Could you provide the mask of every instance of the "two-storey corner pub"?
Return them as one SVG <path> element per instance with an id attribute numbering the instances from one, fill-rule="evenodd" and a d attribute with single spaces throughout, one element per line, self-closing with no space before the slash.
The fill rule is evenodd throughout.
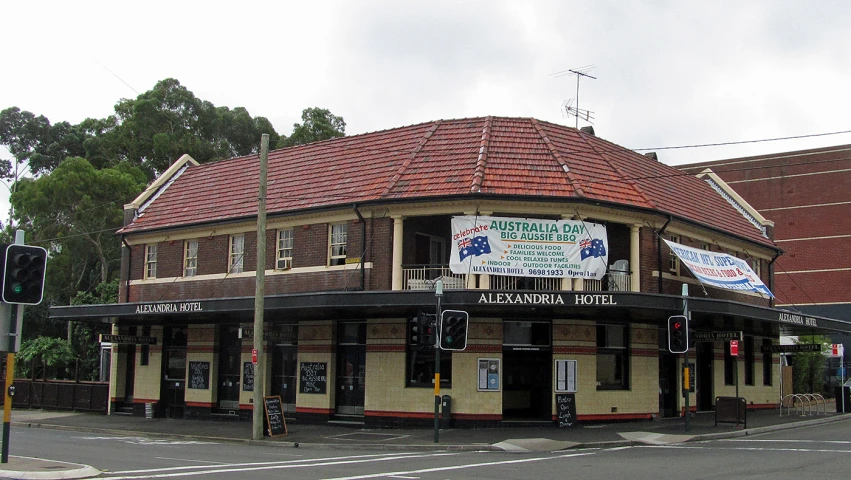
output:
<path id="1" fill-rule="evenodd" d="M 457 427 L 498 426 L 507 422 L 558 424 L 558 403 L 569 397 L 579 422 L 682 416 L 686 403 L 682 395 L 685 355 L 670 353 L 668 318 L 686 313 L 692 338 L 688 345 L 689 407 L 711 411 L 717 396 L 742 396 L 750 408 L 777 406 L 781 397 L 781 367 L 776 348 L 781 334 L 851 332 L 851 323 L 772 308 L 772 264 L 782 252 L 772 240 L 772 225 L 716 176 L 687 174 L 595 136 L 591 128 L 576 129 L 528 118 L 485 117 L 436 121 L 272 151 L 268 155 L 266 257 L 257 259 L 259 154 L 202 164 L 183 155 L 126 208 L 126 224 L 119 232 L 124 249 L 120 304 L 52 307 L 51 318 L 111 323 L 113 335 L 109 411 L 191 418 L 251 417 L 254 384 L 265 386 L 264 395 L 280 395 L 289 422 L 352 421 L 369 426 L 430 425 L 434 414 L 435 348 L 420 341 L 439 308 L 469 314 L 466 349 L 440 351 L 438 390 L 451 398 L 449 416 Z M 259 267 L 265 271 L 264 332 L 253 331 L 255 278 Z M 255 383 L 252 344 L 262 334 L 263 346 L 264 380 Z M 738 359 L 731 358 L 728 340 L 739 340 Z"/>

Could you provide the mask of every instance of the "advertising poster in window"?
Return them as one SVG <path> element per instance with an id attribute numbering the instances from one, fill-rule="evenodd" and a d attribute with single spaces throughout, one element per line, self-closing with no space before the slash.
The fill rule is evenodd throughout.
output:
<path id="1" fill-rule="evenodd" d="M 500 391 L 500 360 L 493 358 L 480 358 L 478 361 L 478 391 Z"/>
<path id="2" fill-rule="evenodd" d="M 450 270 L 457 274 L 486 274 L 508 276 L 601 279 L 605 275 L 608 262 L 608 246 L 606 226 L 599 224 L 576 220 L 554 220 L 476 216 L 457 216 L 452 218 L 452 243 L 450 259 Z"/>
<path id="3" fill-rule="evenodd" d="M 577 364 L 577 360 L 555 360 L 556 372 L 556 393 L 576 393 L 577 389 L 576 386 Z"/>

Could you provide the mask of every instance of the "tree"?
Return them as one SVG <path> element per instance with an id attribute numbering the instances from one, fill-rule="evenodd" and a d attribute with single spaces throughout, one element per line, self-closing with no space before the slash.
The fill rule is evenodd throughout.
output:
<path id="1" fill-rule="evenodd" d="M 277 148 L 281 148 L 305 144 L 313 142 L 345 136 L 345 128 L 346 124 L 342 117 L 335 116 L 328 110 L 314 107 L 303 110 L 302 115 L 303 124 L 295 123 L 293 126 L 293 133 L 288 137 L 282 137 L 277 144 Z"/>
<path id="2" fill-rule="evenodd" d="M 64 280 L 71 283 L 65 296 L 66 302 L 80 290 L 88 291 L 98 284 L 109 281 L 111 272 L 117 272 L 120 260 L 120 243 L 114 232 L 123 225 L 123 205 L 131 200 L 145 188 L 146 178 L 141 170 L 124 162 L 110 168 L 97 170 L 84 158 L 76 157 L 67 159 L 48 175 L 21 181 L 17 190 L 10 199 L 19 220 L 35 235 L 35 239 L 51 239 L 51 264 L 55 257 L 61 257 L 60 264 L 71 270 L 65 273 L 72 275 Z M 89 278 L 88 273 L 93 268 L 98 274 L 97 279 Z"/>
<path id="3" fill-rule="evenodd" d="M 6 146 L 15 158 L 16 165 L 12 166 L 7 160 L 8 166 L 2 167 L 10 172 L 16 171 L 15 167 L 28 166 L 31 173 L 37 175 L 44 172 L 49 172 L 68 156 L 79 156 L 85 154 L 84 142 L 91 135 L 81 126 L 63 122 L 52 125 L 45 116 L 35 116 L 32 112 L 22 111 L 16 107 L 11 107 L 0 112 L 0 143 Z M 4 178 L 15 180 L 7 173 Z"/>
<path id="4" fill-rule="evenodd" d="M 76 361 L 76 357 L 69 342 L 60 338 L 48 337 L 39 337 L 22 343 L 20 351 L 16 354 L 16 374 L 21 377 L 36 378 L 40 372 L 42 378 L 46 380 L 49 373 L 49 367 L 54 367 L 54 375 L 58 378 L 66 378 L 70 376 L 70 365 Z M 42 368 L 39 373 L 35 367 L 36 363 L 41 363 Z"/>
<path id="5" fill-rule="evenodd" d="M 826 358 L 821 352 L 805 352 L 792 355 L 793 373 L 793 389 L 794 393 L 817 393 L 826 394 L 825 376 Z M 822 344 L 823 349 L 829 345 L 829 341 L 824 335 L 807 336 L 806 341 L 801 339 L 796 340 L 795 344 Z"/>
<path id="6" fill-rule="evenodd" d="M 175 160 L 185 153 L 202 163 L 212 160 L 256 153 L 259 149 L 259 139 L 262 133 L 269 133 L 271 141 L 277 142 L 279 136 L 264 117 L 251 118 L 246 109 L 241 107 L 231 110 L 226 107 L 216 107 L 211 103 L 199 99 L 175 79 L 170 78 L 158 82 L 153 89 L 140 95 L 136 99 L 120 101 L 115 108 L 118 126 L 109 133 L 111 141 L 125 159 L 140 166 L 153 176 L 163 171 Z"/>

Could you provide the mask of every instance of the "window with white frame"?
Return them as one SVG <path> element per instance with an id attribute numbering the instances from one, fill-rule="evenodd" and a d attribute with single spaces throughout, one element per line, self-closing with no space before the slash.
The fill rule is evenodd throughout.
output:
<path id="1" fill-rule="evenodd" d="M 145 250 L 145 278 L 157 278 L 157 260 L 158 246 L 154 244 L 155 245 L 146 245 Z"/>
<path id="2" fill-rule="evenodd" d="M 291 269 L 292 265 L 293 244 L 294 234 L 293 229 L 284 229 L 278 230 L 277 243 L 276 269 L 281 270 Z"/>
<path id="3" fill-rule="evenodd" d="M 749 258 L 748 262 L 751 268 L 754 272 L 756 274 L 757 278 L 761 278 L 761 263 L 760 259 L 750 257 L 752 258 Z"/>
<path id="4" fill-rule="evenodd" d="M 245 238 L 244 234 L 239 234 L 235 235 L 231 235 L 230 239 L 229 258 L 229 273 L 240 273 L 244 271 L 244 258 Z"/>
<path id="5" fill-rule="evenodd" d="M 192 277 L 197 275 L 198 257 L 198 242 L 197 238 L 192 240 L 186 240 L 184 246 L 183 276 L 186 277 Z"/>
<path id="6" fill-rule="evenodd" d="M 670 260 L 669 268 L 670 272 L 676 275 L 679 275 L 680 269 L 680 260 L 672 248 L 669 254 L 670 255 L 669 262 Z M 676 243 L 680 243 L 680 237 L 676 235 L 671 235 L 669 239 L 672 242 Z"/>
<path id="7" fill-rule="evenodd" d="M 338 265 L 345 265 L 347 253 L 347 235 L 348 225 L 344 223 L 332 224 L 329 229 L 330 240 L 329 243 L 329 265 L 333 266 Z"/>

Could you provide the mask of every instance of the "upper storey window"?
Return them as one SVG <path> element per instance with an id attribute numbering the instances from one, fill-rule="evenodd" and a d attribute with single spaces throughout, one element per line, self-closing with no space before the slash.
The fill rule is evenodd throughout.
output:
<path id="1" fill-rule="evenodd" d="M 277 245 L 276 269 L 283 270 L 290 269 L 292 266 L 292 262 L 294 233 L 293 229 L 278 230 Z"/>
<path id="2" fill-rule="evenodd" d="M 198 239 L 186 240 L 184 247 L 184 260 L 183 277 L 191 277 L 197 275 L 198 257 Z"/>
<path id="3" fill-rule="evenodd" d="M 245 238 L 244 234 L 240 234 L 236 235 L 231 235 L 230 239 L 229 258 L 229 273 L 240 273 L 244 271 L 244 258 Z"/>
<path id="4" fill-rule="evenodd" d="M 344 223 L 339 224 L 332 224 L 329 229 L 329 265 L 345 265 L 347 253 L 347 233 L 348 225 Z"/>
<path id="5" fill-rule="evenodd" d="M 669 269 L 671 273 L 675 275 L 679 275 L 680 271 L 680 259 L 673 250 L 670 250 L 669 255 L 670 255 L 669 262 Z M 680 243 L 680 237 L 676 235 L 671 235 L 669 239 L 672 242 L 676 243 Z"/>
<path id="6" fill-rule="evenodd" d="M 146 245 L 145 250 L 145 278 L 157 278 L 157 262 L 158 246 L 154 244 L 155 245 Z"/>

